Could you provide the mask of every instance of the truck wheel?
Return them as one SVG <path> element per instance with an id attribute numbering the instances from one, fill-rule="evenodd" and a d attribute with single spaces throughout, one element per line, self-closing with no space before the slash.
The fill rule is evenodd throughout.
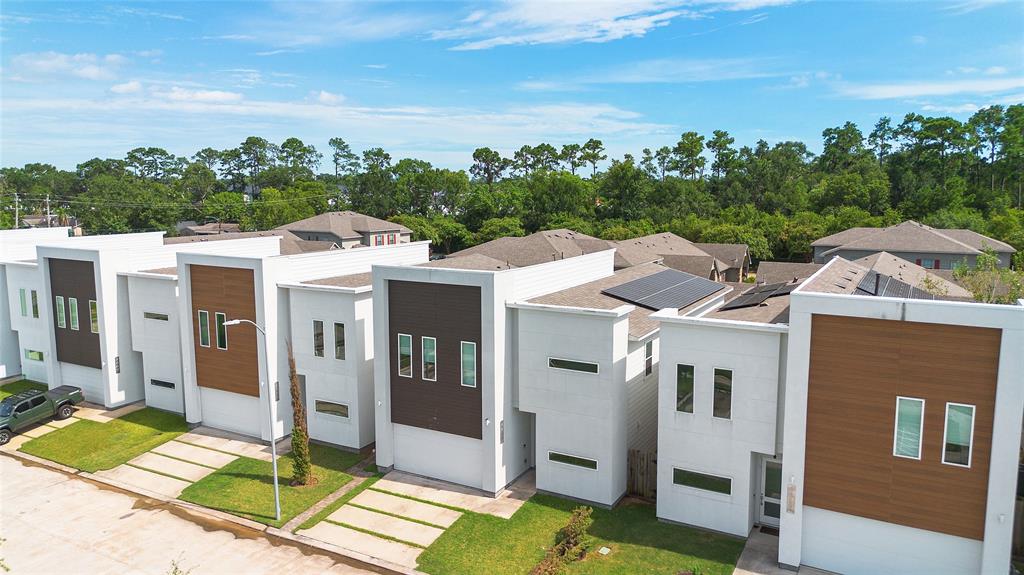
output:
<path id="1" fill-rule="evenodd" d="M 58 408 L 56 413 L 55 418 L 59 420 L 64 420 L 71 416 L 73 412 L 73 407 L 69 404 L 64 404 Z"/>
<path id="2" fill-rule="evenodd" d="M 2 429 L 0 432 L 0 446 L 4 445 L 9 442 L 12 436 L 11 430 L 7 429 Z"/>

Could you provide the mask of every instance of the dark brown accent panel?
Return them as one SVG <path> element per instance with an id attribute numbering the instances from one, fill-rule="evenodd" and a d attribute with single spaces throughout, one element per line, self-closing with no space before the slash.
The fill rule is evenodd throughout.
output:
<path id="1" fill-rule="evenodd" d="M 822 315 L 813 315 L 807 413 L 804 505 L 977 540 L 983 539 L 994 406 L 1002 331 L 996 329 Z M 976 405 L 971 468 L 942 464 L 946 402 Z M 925 399 L 921 460 L 893 456 L 896 396 Z"/>
<path id="2" fill-rule="evenodd" d="M 93 262 L 89 261 L 48 258 L 51 298 L 47 305 L 53 312 L 53 323 L 58 361 L 94 368 L 101 369 L 102 363 L 99 334 L 92 333 L 91 328 L 89 300 L 96 300 L 96 286 L 94 266 Z M 60 328 L 57 322 L 56 296 L 64 296 L 65 305 L 66 327 Z M 77 299 L 78 330 L 71 329 L 69 298 Z M 40 299 L 46 295 L 39 294 Z"/>
<path id="3" fill-rule="evenodd" d="M 482 439 L 481 350 L 481 298 L 480 287 L 390 280 L 388 284 L 389 304 L 389 358 L 392 422 L 454 434 L 477 439 Z M 461 341 L 476 342 L 477 387 L 473 388 L 461 385 Z M 426 381 L 421 378 L 422 336 L 437 338 L 437 381 Z M 398 333 L 412 335 L 412 377 L 399 377 Z"/>
<path id="4" fill-rule="evenodd" d="M 216 312 L 224 313 L 227 319 L 241 319 L 256 320 L 254 273 L 252 269 L 190 265 L 193 336 L 197 382 L 199 386 L 258 397 L 259 387 L 257 332 L 253 325 L 243 324 L 227 328 L 227 350 L 217 349 Z M 210 346 L 206 347 L 201 346 L 199 314 L 200 309 L 209 312 Z"/>

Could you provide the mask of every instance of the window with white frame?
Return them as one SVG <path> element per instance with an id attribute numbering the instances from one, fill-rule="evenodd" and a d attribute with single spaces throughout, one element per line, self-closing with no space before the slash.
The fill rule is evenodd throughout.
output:
<path id="1" fill-rule="evenodd" d="M 477 387 L 477 379 L 476 342 L 461 341 L 461 385 L 468 387 Z"/>
<path id="2" fill-rule="evenodd" d="M 205 310 L 198 310 L 199 338 L 200 347 L 210 347 L 210 335 L 209 312 Z"/>
<path id="3" fill-rule="evenodd" d="M 57 327 L 62 329 L 66 328 L 66 315 L 64 297 L 62 296 L 55 296 L 55 308 Z"/>
<path id="4" fill-rule="evenodd" d="M 398 342 L 398 376 L 412 378 L 412 336 L 408 334 L 398 334 L 397 338 Z"/>
<path id="5" fill-rule="evenodd" d="M 313 352 L 315 357 L 324 357 L 325 352 L 324 337 L 324 326 L 322 320 L 312 320 L 313 340 Z"/>
<path id="6" fill-rule="evenodd" d="M 168 321 L 169 317 L 168 314 L 153 312 L 144 312 L 144 319 L 147 319 L 161 321 Z"/>
<path id="7" fill-rule="evenodd" d="M 548 358 L 548 368 L 581 372 L 595 374 L 599 374 L 599 365 L 595 363 L 557 358 Z"/>
<path id="8" fill-rule="evenodd" d="M 344 418 L 349 418 L 349 405 L 321 400 L 315 400 L 315 411 L 318 413 Z"/>
<path id="9" fill-rule="evenodd" d="M 925 399 L 897 396 L 896 401 L 896 410 L 893 452 L 894 456 L 916 459 L 920 459 L 923 432 Z"/>
<path id="10" fill-rule="evenodd" d="M 421 339 L 421 376 L 424 381 L 436 381 L 437 377 L 436 366 L 437 366 L 436 349 L 436 338 L 423 336 Z"/>
<path id="11" fill-rule="evenodd" d="M 694 413 L 694 387 L 695 369 L 693 365 L 677 364 L 676 401 L 676 410 L 685 413 Z"/>
<path id="12" fill-rule="evenodd" d="M 39 310 L 38 295 L 37 290 L 31 290 L 31 302 L 32 318 L 39 318 L 40 314 Z"/>
<path id="13" fill-rule="evenodd" d="M 70 297 L 68 298 L 69 314 L 69 321 L 70 329 L 75 331 L 79 330 L 79 315 L 77 298 Z"/>
<path id="14" fill-rule="evenodd" d="M 973 435 L 973 429 L 975 414 L 975 406 L 966 404 L 952 403 L 947 403 L 945 416 L 944 445 L 942 462 L 946 464 L 967 467 L 971 466 Z"/>
<path id="15" fill-rule="evenodd" d="M 598 461 L 596 460 L 568 454 L 551 451 L 548 451 L 548 457 L 549 461 L 597 471 L 598 467 Z"/>
<path id="16" fill-rule="evenodd" d="M 715 368 L 714 373 L 714 385 L 713 416 L 717 418 L 726 419 L 731 419 L 732 396 L 733 390 L 733 374 L 732 370 L 720 368 Z"/>
<path id="17" fill-rule="evenodd" d="M 226 320 L 226 314 L 222 312 L 215 312 L 215 320 L 217 343 L 217 348 L 223 350 L 228 350 L 227 330 L 225 325 Z"/>
<path id="18" fill-rule="evenodd" d="M 334 327 L 335 360 L 345 360 L 346 352 L 345 331 L 345 327 L 343 323 L 339 323 L 335 322 Z"/>
<path id="19" fill-rule="evenodd" d="M 19 288 L 20 310 L 22 317 L 27 317 L 28 313 L 27 292 L 24 288 Z"/>
<path id="20" fill-rule="evenodd" d="M 718 493 L 725 495 L 731 495 L 731 478 L 719 476 L 688 470 L 677 468 L 673 468 L 673 483 L 677 485 Z"/>
<path id="21" fill-rule="evenodd" d="M 29 349 L 24 349 L 24 357 L 29 360 L 38 361 L 44 361 L 44 356 L 43 352 Z"/>
<path id="22" fill-rule="evenodd" d="M 98 313 L 97 302 L 94 300 L 89 300 L 89 305 L 90 327 L 91 333 L 99 333 L 99 326 Z"/>
<path id="23" fill-rule="evenodd" d="M 645 376 L 651 375 L 653 371 L 653 340 L 646 342 L 645 347 Z"/>

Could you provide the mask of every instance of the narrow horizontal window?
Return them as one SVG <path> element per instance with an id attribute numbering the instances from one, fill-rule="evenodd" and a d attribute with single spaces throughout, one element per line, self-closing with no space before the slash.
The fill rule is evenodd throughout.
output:
<path id="1" fill-rule="evenodd" d="M 153 312 L 144 312 L 144 319 L 147 319 L 161 321 L 168 321 L 169 317 L 168 314 L 159 313 Z"/>
<path id="2" fill-rule="evenodd" d="M 461 385 L 468 387 L 477 387 L 476 342 L 461 341 Z"/>
<path id="3" fill-rule="evenodd" d="M 349 418 L 349 405 L 319 400 L 315 400 L 315 408 L 316 412 L 344 418 Z"/>
<path id="4" fill-rule="evenodd" d="M 210 335 L 209 316 L 209 312 L 205 310 L 198 310 L 199 334 L 199 342 L 201 347 L 210 347 Z"/>
<path id="5" fill-rule="evenodd" d="M 70 330 L 79 330 L 79 315 L 77 298 L 68 298 Z"/>
<path id="6" fill-rule="evenodd" d="M 401 377 L 412 377 L 412 336 L 407 334 L 398 334 L 398 374 Z"/>
<path id="7" fill-rule="evenodd" d="M 98 310 L 97 306 L 97 302 L 94 300 L 89 300 L 90 328 L 91 332 L 98 334 L 99 332 Z"/>
<path id="8" fill-rule="evenodd" d="M 313 352 L 315 357 L 324 357 L 324 342 L 323 321 L 319 320 L 313 320 Z"/>
<path id="9" fill-rule="evenodd" d="M 732 396 L 733 384 L 733 374 L 732 370 L 717 368 L 714 371 L 714 387 L 713 416 L 717 418 L 726 419 L 731 419 Z"/>
<path id="10" fill-rule="evenodd" d="M 574 466 L 594 470 L 598 470 L 598 461 L 572 455 L 549 451 L 548 454 L 548 458 L 550 461 Z"/>
<path id="11" fill-rule="evenodd" d="M 568 370 L 595 374 L 599 373 L 599 365 L 594 363 L 555 358 L 548 358 L 549 368 Z"/>
<path id="12" fill-rule="evenodd" d="M 150 380 L 151 385 L 158 387 L 173 389 L 176 387 L 175 383 L 171 382 L 154 379 Z"/>
<path id="13" fill-rule="evenodd" d="M 421 356 L 422 364 L 421 375 L 423 380 L 428 381 L 436 381 L 437 377 L 436 348 L 436 339 L 432 337 L 421 337 Z"/>
<path id="14" fill-rule="evenodd" d="M 66 328 L 66 314 L 64 296 L 55 296 L 55 310 L 57 326 L 62 329 Z"/>
<path id="15" fill-rule="evenodd" d="M 943 463 L 957 466 L 970 467 L 971 463 L 975 407 L 971 405 L 952 403 L 946 403 L 944 440 Z"/>
<path id="16" fill-rule="evenodd" d="M 29 349 L 24 349 L 24 357 L 29 360 L 38 361 L 43 361 L 44 357 L 43 352 Z"/>
<path id="17" fill-rule="evenodd" d="M 916 459 L 921 459 L 921 453 L 925 401 L 921 399 L 904 397 L 897 397 L 896 404 L 896 415 L 893 452 L 894 456 Z"/>
<path id="18" fill-rule="evenodd" d="M 346 356 L 345 327 L 343 323 L 334 323 L 335 360 L 345 360 Z"/>
<path id="19" fill-rule="evenodd" d="M 731 495 L 731 479 L 729 478 L 676 468 L 673 468 L 673 483 L 679 485 L 727 495 Z"/>
<path id="20" fill-rule="evenodd" d="M 694 366 L 690 365 L 677 364 L 676 401 L 676 410 L 682 412 L 689 413 L 693 413 L 694 407 Z"/>
<path id="21" fill-rule="evenodd" d="M 226 318 L 226 314 L 222 312 L 215 312 L 215 321 L 217 341 L 217 349 L 228 350 L 227 327 L 225 324 Z"/>
<path id="22" fill-rule="evenodd" d="M 31 298 L 32 318 L 39 318 L 40 314 L 39 310 L 38 295 L 37 290 L 31 290 Z"/>

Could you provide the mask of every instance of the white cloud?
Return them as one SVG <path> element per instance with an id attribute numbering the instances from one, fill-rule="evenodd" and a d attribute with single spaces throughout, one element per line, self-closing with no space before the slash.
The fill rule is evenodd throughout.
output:
<path id="1" fill-rule="evenodd" d="M 315 100 L 321 104 L 332 105 L 340 104 L 345 98 L 341 95 L 321 90 L 315 94 Z"/>
<path id="2" fill-rule="evenodd" d="M 140 92 L 142 88 L 142 84 L 137 80 L 133 80 L 127 82 L 113 85 L 110 89 L 111 92 L 118 94 L 128 94 Z"/>
<path id="3" fill-rule="evenodd" d="M 769 58 L 722 58 L 720 59 L 658 59 L 633 62 L 627 64 L 614 66 L 568 78 L 558 79 L 538 79 L 521 82 L 516 86 L 520 89 L 531 91 L 568 91 L 582 89 L 592 85 L 621 84 L 676 84 L 735 80 L 770 77 L 781 75 L 774 68 L 774 62 Z"/>
<path id="4" fill-rule="evenodd" d="M 363 67 L 373 69 L 385 69 L 388 67 L 387 64 L 364 64 Z"/>
<path id="5" fill-rule="evenodd" d="M 292 53 L 301 53 L 303 50 L 293 49 L 277 49 L 265 51 L 255 52 L 254 55 L 264 57 Z"/>
<path id="6" fill-rule="evenodd" d="M 147 50 L 137 51 L 133 53 L 136 55 L 145 58 L 153 58 L 161 56 L 163 53 L 163 51 L 159 49 L 150 49 L 152 50 Z"/>
<path id="7" fill-rule="evenodd" d="M 847 84 L 838 86 L 838 92 L 842 95 L 858 99 L 873 100 L 928 97 L 933 96 L 945 96 L 963 94 L 994 94 L 1006 91 L 1024 88 L 1024 77 L 1018 78 L 997 78 L 954 80 L 947 81 L 886 83 L 870 84 Z"/>
<path id="8" fill-rule="evenodd" d="M 923 45 L 927 44 L 928 40 L 926 36 L 920 35 L 913 35 L 910 39 L 911 43 L 918 45 Z"/>
<path id="9" fill-rule="evenodd" d="M 11 59 L 11 67 L 14 74 L 21 79 L 29 81 L 39 81 L 47 78 L 71 76 L 91 80 L 108 80 L 116 77 L 118 69 L 126 63 L 127 59 L 119 54 L 101 55 L 90 53 L 69 54 L 50 51 L 45 52 L 18 54 Z"/>
<path id="10" fill-rule="evenodd" d="M 219 73 L 226 74 L 230 79 L 234 83 L 235 87 L 245 88 L 249 88 L 260 85 L 264 83 L 263 75 L 259 70 L 247 68 L 230 69 L 220 70 Z"/>
<path id="11" fill-rule="evenodd" d="M 989 75 L 1003 75 L 1008 72 L 1007 68 L 1000 66 L 992 66 L 984 69 L 984 74 Z"/>
<path id="12" fill-rule="evenodd" d="M 157 90 L 153 93 L 160 97 L 177 102 L 184 102 L 192 104 L 227 104 L 240 102 L 243 98 L 243 95 L 239 93 L 219 90 L 195 90 L 182 88 L 178 86 L 172 86 L 170 90 L 165 92 Z"/>
<path id="13" fill-rule="evenodd" d="M 961 15 L 973 12 L 996 5 L 1005 3 L 1006 0 L 968 0 L 944 5 L 941 9 L 953 15 Z"/>
<path id="14" fill-rule="evenodd" d="M 920 107 L 922 111 L 938 113 L 953 114 L 964 114 L 976 112 L 979 108 L 976 104 L 970 103 L 966 103 L 964 104 L 951 105 L 929 104 L 925 104 Z"/>
<path id="15" fill-rule="evenodd" d="M 247 34 L 225 34 L 221 35 L 210 35 L 199 37 L 203 40 L 220 40 L 243 41 L 247 41 L 256 40 L 255 36 Z"/>

